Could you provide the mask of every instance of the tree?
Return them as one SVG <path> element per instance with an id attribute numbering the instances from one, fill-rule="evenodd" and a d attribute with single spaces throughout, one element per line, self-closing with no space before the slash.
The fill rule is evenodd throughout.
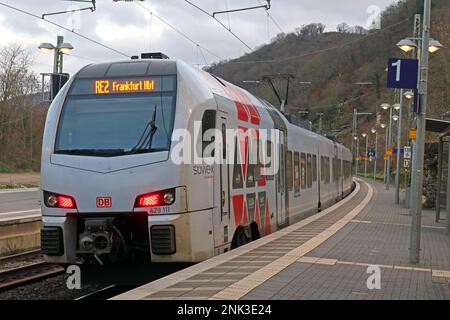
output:
<path id="1" fill-rule="evenodd" d="M 348 33 L 350 28 L 350 26 L 345 22 L 340 23 L 337 27 L 337 31 L 340 33 Z"/>

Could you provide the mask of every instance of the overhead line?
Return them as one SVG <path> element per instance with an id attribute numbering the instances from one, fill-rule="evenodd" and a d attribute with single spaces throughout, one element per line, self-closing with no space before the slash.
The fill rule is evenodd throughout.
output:
<path id="1" fill-rule="evenodd" d="M 223 23 L 208 12 L 188 0 L 183 0 L 186 2 L 197 9 L 210 17 L 216 21 L 225 29 L 231 34 L 245 46 L 252 52 L 254 52 L 254 50 L 238 36 L 232 31 L 231 32 L 231 28 L 227 28 Z"/>
<path id="2" fill-rule="evenodd" d="M 183 37 L 197 46 L 202 48 L 209 53 L 215 57 L 221 60 L 224 60 L 224 58 L 219 56 L 207 48 L 204 47 L 199 44 L 191 38 L 181 31 L 165 20 L 157 15 L 149 9 L 139 2 L 136 2 L 139 6 L 148 12 L 153 16 L 154 16 L 162 22 L 167 25 Z"/>
<path id="3" fill-rule="evenodd" d="M 101 46 L 107 49 L 115 52 L 121 55 L 129 58 L 130 56 L 120 51 L 106 45 L 96 40 L 90 38 L 86 36 L 75 31 L 69 29 L 59 24 L 49 20 L 43 18 L 37 15 L 10 5 L 3 3 L 0 2 L 0 6 L 1 5 L 8 8 L 13 10 L 27 15 L 46 22 L 58 27 L 64 30 L 72 33 L 84 39 Z"/>
<path id="4" fill-rule="evenodd" d="M 283 33 L 284 33 L 283 29 L 280 26 L 275 20 L 272 15 L 271 16 L 268 10 L 266 10 L 266 13 L 278 29 Z M 261 6 L 262 4 L 260 0 L 258 0 L 258 1 L 258 2 Z"/>

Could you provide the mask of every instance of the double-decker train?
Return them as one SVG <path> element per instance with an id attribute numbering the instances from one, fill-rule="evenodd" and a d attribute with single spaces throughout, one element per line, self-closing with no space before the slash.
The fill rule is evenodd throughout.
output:
<path id="1" fill-rule="evenodd" d="M 84 67 L 65 84 L 49 108 L 44 131 L 41 168 L 41 199 L 42 213 L 41 248 L 48 261 L 56 263 L 105 263 L 142 258 L 152 262 L 196 262 L 204 260 L 269 234 L 315 213 L 341 199 L 351 192 L 352 184 L 351 167 L 352 155 L 347 148 L 320 135 L 290 123 L 284 114 L 267 102 L 226 81 L 183 62 L 166 59 L 136 59 L 128 61 L 93 64 Z M 173 137 L 181 130 L 190 134 L 189 143 L 200 156 L 196 161 L 176 162 L 173 157 L 181 143 Z M 220 161 L 209 162 L 204 152 L 215 139 L 202 135 L 210 128 L 222 134 L 221 144 L 209 155 Z M 277 170 L 268 171 L 268 163 L 248 161 L 256 153 L 260 154 L 263 145 L 267 154 L 278 161 Z M 251 143 L 252 138 L 270 130 L 276 133 L 263 142 Z M 225 134 L 230 128 L 240 133 L 231 138 Z M 194 132 L 200 124 L 200 135 Z"/>

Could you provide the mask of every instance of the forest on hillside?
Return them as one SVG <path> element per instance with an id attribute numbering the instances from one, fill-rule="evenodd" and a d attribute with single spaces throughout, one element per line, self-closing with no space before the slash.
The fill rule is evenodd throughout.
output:
<path id="1" fill-rule="evenodd" d="M 248 80 L 261 80 L 263 76 L 277 73 L 294 75 L 296 79 L 290 84 L 287 112 L 295 117 L 300 110 L 309 110 L 308 118 L 317 126 L 317 113 L 321 112 L 325 113 L 323 127 L 324 131 L 339 131 L 338 140 L 349 145 L 349 129 L 344 129 L 352 123 L 350 113 L 356 108 L 362 112 L 372 112 L 374 116 L 360 117 L 358 124 L 362 131 L 368 132 L 375 123 L 375 115 L 382 103 L 397 103 L 394 90 L 386 88 L 386 70 L 388 57 L 410 58 L 412 54 L 405 54 L 395 46 L 402 38 L 413 36 L 414 15 L 423 11 L 423 2 L 419 0 L 401 0 L 386 9 L 381 15 L 381 29 L 368 31 L 358 26 L 349 26 L 344 22 L 337 27 L 336 31 L 324 32 L 325 26 L 320 22 L 299 27 L 294 32 L 278 35 L 268 44 L 259 47 L 253 52 L 236 59 L 216 64 L 207 70 L 240 86 L 278 106 L 279 104 L 271 88 L 263 82 L 259 84 L 242 82 Z M 450 86 L 449 72 L 450 46 L 450 0 L 434 0 L 432 10 L 432 36 L 443 44 L 445 48 L 430 56 L 430 71 L 428 116 L 435 118 L 442 118 L 449 112 Z M 284 93 L 286 80 L 273 80 L 279 91 Z"/>

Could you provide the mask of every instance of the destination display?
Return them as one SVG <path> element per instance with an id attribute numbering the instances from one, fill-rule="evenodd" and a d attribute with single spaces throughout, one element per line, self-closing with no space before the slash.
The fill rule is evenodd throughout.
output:
<path id="1" fill-rule="evenodd" d="M 153 79 L 103 79 L 99 80 L 92 80 L 93 92 L 96 94 L 107 94 L 130 93 L 135 93 L 152 92 L 157 89 L 157 82 Z"/>

